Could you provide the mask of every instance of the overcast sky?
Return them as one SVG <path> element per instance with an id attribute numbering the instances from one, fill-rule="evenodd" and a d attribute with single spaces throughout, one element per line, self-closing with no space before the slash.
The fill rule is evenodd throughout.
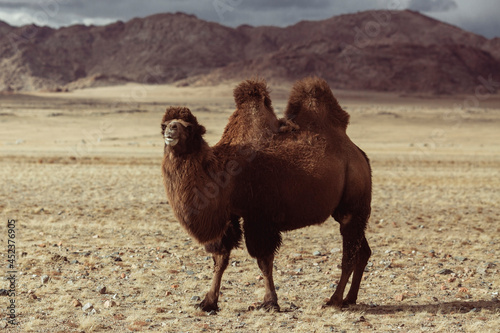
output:
<path id="1" fill-rule="evenodd" d="M 342 14 L 373 9 L 411 9 L 487 37 L 500 37 L 500 0 L 349 0 L 192 0 L 0 0 L 0 20 L 16 26 L 34 23 L 38 25 L 48 25 L 54 27 L 65 26 L 79 23 L 101 25 L 119 20 L 126 21 L 134 17 L 142 17 L 157 13 L 168 12 L 183 12 L 193 14 L 202 19 L 233 27 L 243 24 L 288 26 L 303 20 L 319 20 Z"/>

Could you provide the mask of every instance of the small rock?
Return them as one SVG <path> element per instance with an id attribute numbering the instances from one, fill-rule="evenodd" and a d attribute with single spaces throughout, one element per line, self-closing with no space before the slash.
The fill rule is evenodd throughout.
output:
<path id="1" fill-rule="evenodd" d="M 28 295 L 28 297 L 35 300 L 39 298 L 33 293 L 32 293 Z"/>
<path id="2" fill-rule="evenodd" d="M 104 304 L 105 309 L 106 308 L 110 308 L 116 306 L 116 302 L 111 300 L 107 300 Z"/>
<path id="3" fill-rule="evenodd" d="M 74 260 L 70 261 L 70 264 L 77 264 L 80 262 L 77 260 Z"/>
<path id="4" fill-rule="evenodd" d="M 316 251 L 312 253 L 314 254 L 312 255 L 317 256 L 321 256 L 321 252 L 320 251 Z"/>
<path id="5" fill-rule="evenodd" d="M 46 284 L 49 280 L 51 278 L 47 275 L 43 275 L 42 277 L 41 275 L 41 280 L 42 284 Z"/>
<path id="6" fill-rule="evenodd" d="M 83 311 L 85 311 L 93 309 L 93 304 L 89 303 L 86 303 L 82 308 Z"/>
<path id="7" fill-rule="evenodd" d="M 113 259 L 115 260 L 113 261 L 120 262 L 122 261 L 121 257 L 117 257 Z"/>
<path id="8" fill-rule="evenodd" d="M 192 298 L 191 296 L 191 301 L 201 301 L 201 298 L 198 296 L 193 296 Z"/>
<path id="9" fill-rule="evenodd" d="M 452 270 L 448 269 L 442 269 L 438 271 L 437 274 L 446 275 L 452 274 L 453 272 Z"/>
<path id="10" fill-rule="evenodd" d="M 454 259 L 460 262 L 463 262 L 467 260 L 467 258 L 465 257 L 458 256 L 454 257 Z"/>
<path id="11" fill-rule="evenodd" d="M 0 289 L 0 296 L 8 296 L 9 292 L 8 290 L 4 289 Z"/>
<path id="12" fill-rule="evenodd" d="M 255 278 L 258 280 L 263 280 L 263 277 L 260 275 Z"/>
<path id="13" fill-rule="evenodd" d="M 106 294 L 107 289 L 106 286 L 99 286 L 97 289 L 98 293 L 101 294 Z"/>
<path id="14" fill-rule="evenodd" d="M 81 307 L 82 305 L 80 301 L 76 299 L 74 299 L 72 303 L 73 307 Z"/>
<path id="15" fill-rule="evenodd" d="M 404 294 L 399 294 L 395 296 L 394 299 L 399 302 L 403 301 L 405 297 L 404 298 Z"/>
<path id="16" fill-rule="evenodd" d="M 341 249 L 339 248 L 332 248 L 334 249 L 330 250 L 330 253 L 334 254 L 337 253 L 341 252 Z"/>
<path id="17" fill-rule="evenodd" d="M 492 263 L 485 263 L 487 264 L 479 265 L 477 269 L 476 268 L 477 273 L 484 275 L 486 274 L 488 269 L 493 267 L 497 265 L 494 264 Z"/>
<path id="18" fill-rule="evenodd" d="M 95 235 L 91 237 L 95 239 L 99 238 L 99 235 L 95 234 L 97 235 Z"/>

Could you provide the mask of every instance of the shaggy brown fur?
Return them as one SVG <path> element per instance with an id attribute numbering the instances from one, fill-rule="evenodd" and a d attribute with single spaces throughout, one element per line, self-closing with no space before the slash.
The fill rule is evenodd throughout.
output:
<path id="1" fill-rule="evenodd" d="M 315 131 L 319 129 L 327 130 L 332 127 L 347 128 L 349 121 L 349 114 L 342 109 L 333 95 L 329 86 L 324 80 L 318 78 L 310 77 L 299 81 L 293 86 L 285 116 L 286 119 L 291 120 L 300 125 Z M 308 112 L 301 112 L 306 109 Z M 323 109 L 328 108 L 328 111 Z"/>
<path id="2" fill-rule="evenodd" d="M 241 83 L 234 89 L 233 94 L 236 105 L 236 110 L 230 117 L 228 123 L 232 125 L 226 126 L 221 139 L 217 145 L 229 144 L 233 145 L 240 144 L 251 145 L 255 147 L 267 142 L 273 135 L 279 132 L 280 128 L 280 123 L 275 114 L 272 105 L 269 95 L 268 89 L 265 80 L 247 80 Z"/>
<path id="3" fill-rule="evenodd" d="M 219 217 L 231 216 L 229 223 L 216 222 L 212 219 L 199 221 L 208 229 L 214 230 L 224 225 L 228 226 L 221 231 L 222 237 L 207 244 L 206 249 L 213 254 L 215 270 L 212 286 L 200 306 L 204 311 L 216 310 L 222 275 L 228 264 L 231 250 L 240 244 L 241 232 L 238 217 L 242 217 L 247 250 L 257 260 L 264 277 L 266 291 L 262 307 L 269 309 L 279 309 L 272 273 L 274 256 L 281 243 L 281 232 L 324 222 L 331 215 L 339 222 L 343 241 L 342 273 L 339 285 L 327 305 L 340 305 L 355 304 L 364 268 L 371 253 L 364 232 L 370 212 L 371 192 L 371 172 L 367 157 L 345 134 L 349 114 L 342 110 L 333 96 L 325 81 L 317 79 L 307 79 L 297 83 L 292 91 L 285 121 L 289 123 L 293 120 L 301 129 L 291 132 L 269 135 L 267 126 L 274 123 L 275 116 L 270 103 L 265 103 L 265 96 L 257 108 L 253 93 L 242 97 L 236 94 L 239 117 L 231 117 L 220 143 L 212 151 L 222 151 L 219 162 L 210 160 L 215 171 L 230 160 L 237 164 L 239 168 L 229 179 L 227 189 L 211 202 L 213 206 L 209 210 L 215 214 L 216 206 L 226 212 Z M 253 128 L 252 135 L 234 140 L 229 136 L 249 128 L 239 119 L 248 119 L 256 124 L 260 121 L 252 118 L 256 109 L 272 122 L 263 124 L 265 135 L 260 136 L 257 128 Z M 353 274 L 351 286 L 346 298 L 342 299 L 345 287 L 351 274 Z M 229 211 L 223 209 L 225 200 L 229 200 Z M 241 151 L 252 152 L 241 155 Z M 164 159 L 164 163 L 170 163 L 169 159 Z M 215 223 L 214 227 L 204 223 Z M 202 148 L 199 153 L 206 154 Z M 186 158 L 179 154 L 180 159 Z"/>
<path id="4" fill-rule="evenodd" d="M 162 135 L 170 134 L 179 138 L 179 143 L 173 146 L 165 145 L 162 169 L 164 184 L 169 202 L 177 218 L 190 235 L 202 243 L 221 239 L 227 227 L 229 218 L 229 197 L 231 190 L 230 183 L 223 188 L 214 181 L 220 171 L 225 169 L 224 160 L 220 160 L 216 154 L 201 136 L 205 133 L 205 128 L 198 124 L 197 120 L 186 107 L 169 107 L 162 119 Z M 210 200 L 217 197 L 219 200 Z"/>

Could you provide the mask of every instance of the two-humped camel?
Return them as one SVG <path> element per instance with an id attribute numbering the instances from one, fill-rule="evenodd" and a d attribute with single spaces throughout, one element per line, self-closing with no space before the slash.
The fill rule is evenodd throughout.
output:
<path id="1" fill-rule="evenodd" d="M 177 218 L 190 235 L 203 244 L 214 260 L 214 274 L 212 286 L 199 306 L 206 311 L 217 310 L 221 278 L 228 265 L 231 251 L 239 245 L 243 234 L 249 254 L 256 258 L 263 275 L 266 289 L 262 308 L 280 310 L 273 280 L 273 259 L 282 242 L 281 233 L 323 222 L 331 215 L 339 223 L 343 242 L 342 270 L 339 284 L 327 304 L 337 306 L 355 304 L 364 269 L 372 252 L 364 235 L 370 213 L 371 195 L 371 172 L 368 158 L 346 135 L 349 116 L 339 105 L 326 82 L 316 78 L 306 78 L 293 85 L 284 119 L 278 120 L 273 110 L 265 82 L 248 80 L 239 85 L 234 92 L 237 109 L 230 118 L 219 143 L 210 148 L 203 138 L 205 129 L 186 107 L 169 107 L 162 120 L 162 132 L 165 142 L 162 170 L 167 197 Z M 351 275 L 352 279 L 348 295 L 343 299 L 344 290 Z M 239 220 L 243 219 L 243 233 Z"/>

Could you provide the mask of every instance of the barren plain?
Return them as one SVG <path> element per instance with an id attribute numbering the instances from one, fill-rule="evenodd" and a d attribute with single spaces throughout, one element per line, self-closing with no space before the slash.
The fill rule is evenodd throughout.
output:
<path id="1" fill-rule="evenodd" d="M 231 263 L 224 277 L 218 314 L 207 314 L 194 308 L 209 287 L 213 262 L 201 246 L 192 240 L 176 221 L 164 194 L 160 168 L 163 146 L 160 130 L 160 119 L 167 105 L 187 105 L 207 128 L 206 140 L 216 143 L 234 107 L 231 85 L 199 88 L 129 84 L 124 86 L 95 88 L 66 93 L 0 94 L 0 217 L 0 252 L 2 263 L 0 290 L 12 288 L 8 275 L 8 221 L 15 220 L 15 275 L 15 296 L 0 295 L 0 330 L 11 332 L 220 332 L 394 332 L 496 332 L 500 326 L 500 224 L 500 95 L 438 97 L 334 91 L 340 103 L 352 116 L 348 134 L 371 158 L 374 182 L 372 212 L 366 235 L 373 252 L 364 276 L 357 305 L 344 309 L 322 308 L 340 278 L 341 240 L 337 223 L 332 218 L 323 224 L 287 233 L 275 264 L 275 277 L 281 309 L 279 313 L 248 310 L 250 306 L 262 300 L 264 288 L 257 265 L 243 247 L 233 252 Z M 271 98 L 278 114 L 285 109 L 289 86 L 272 88 Z M 15 326 L 8 323 L 11 300 L 15 300 Z"/>

